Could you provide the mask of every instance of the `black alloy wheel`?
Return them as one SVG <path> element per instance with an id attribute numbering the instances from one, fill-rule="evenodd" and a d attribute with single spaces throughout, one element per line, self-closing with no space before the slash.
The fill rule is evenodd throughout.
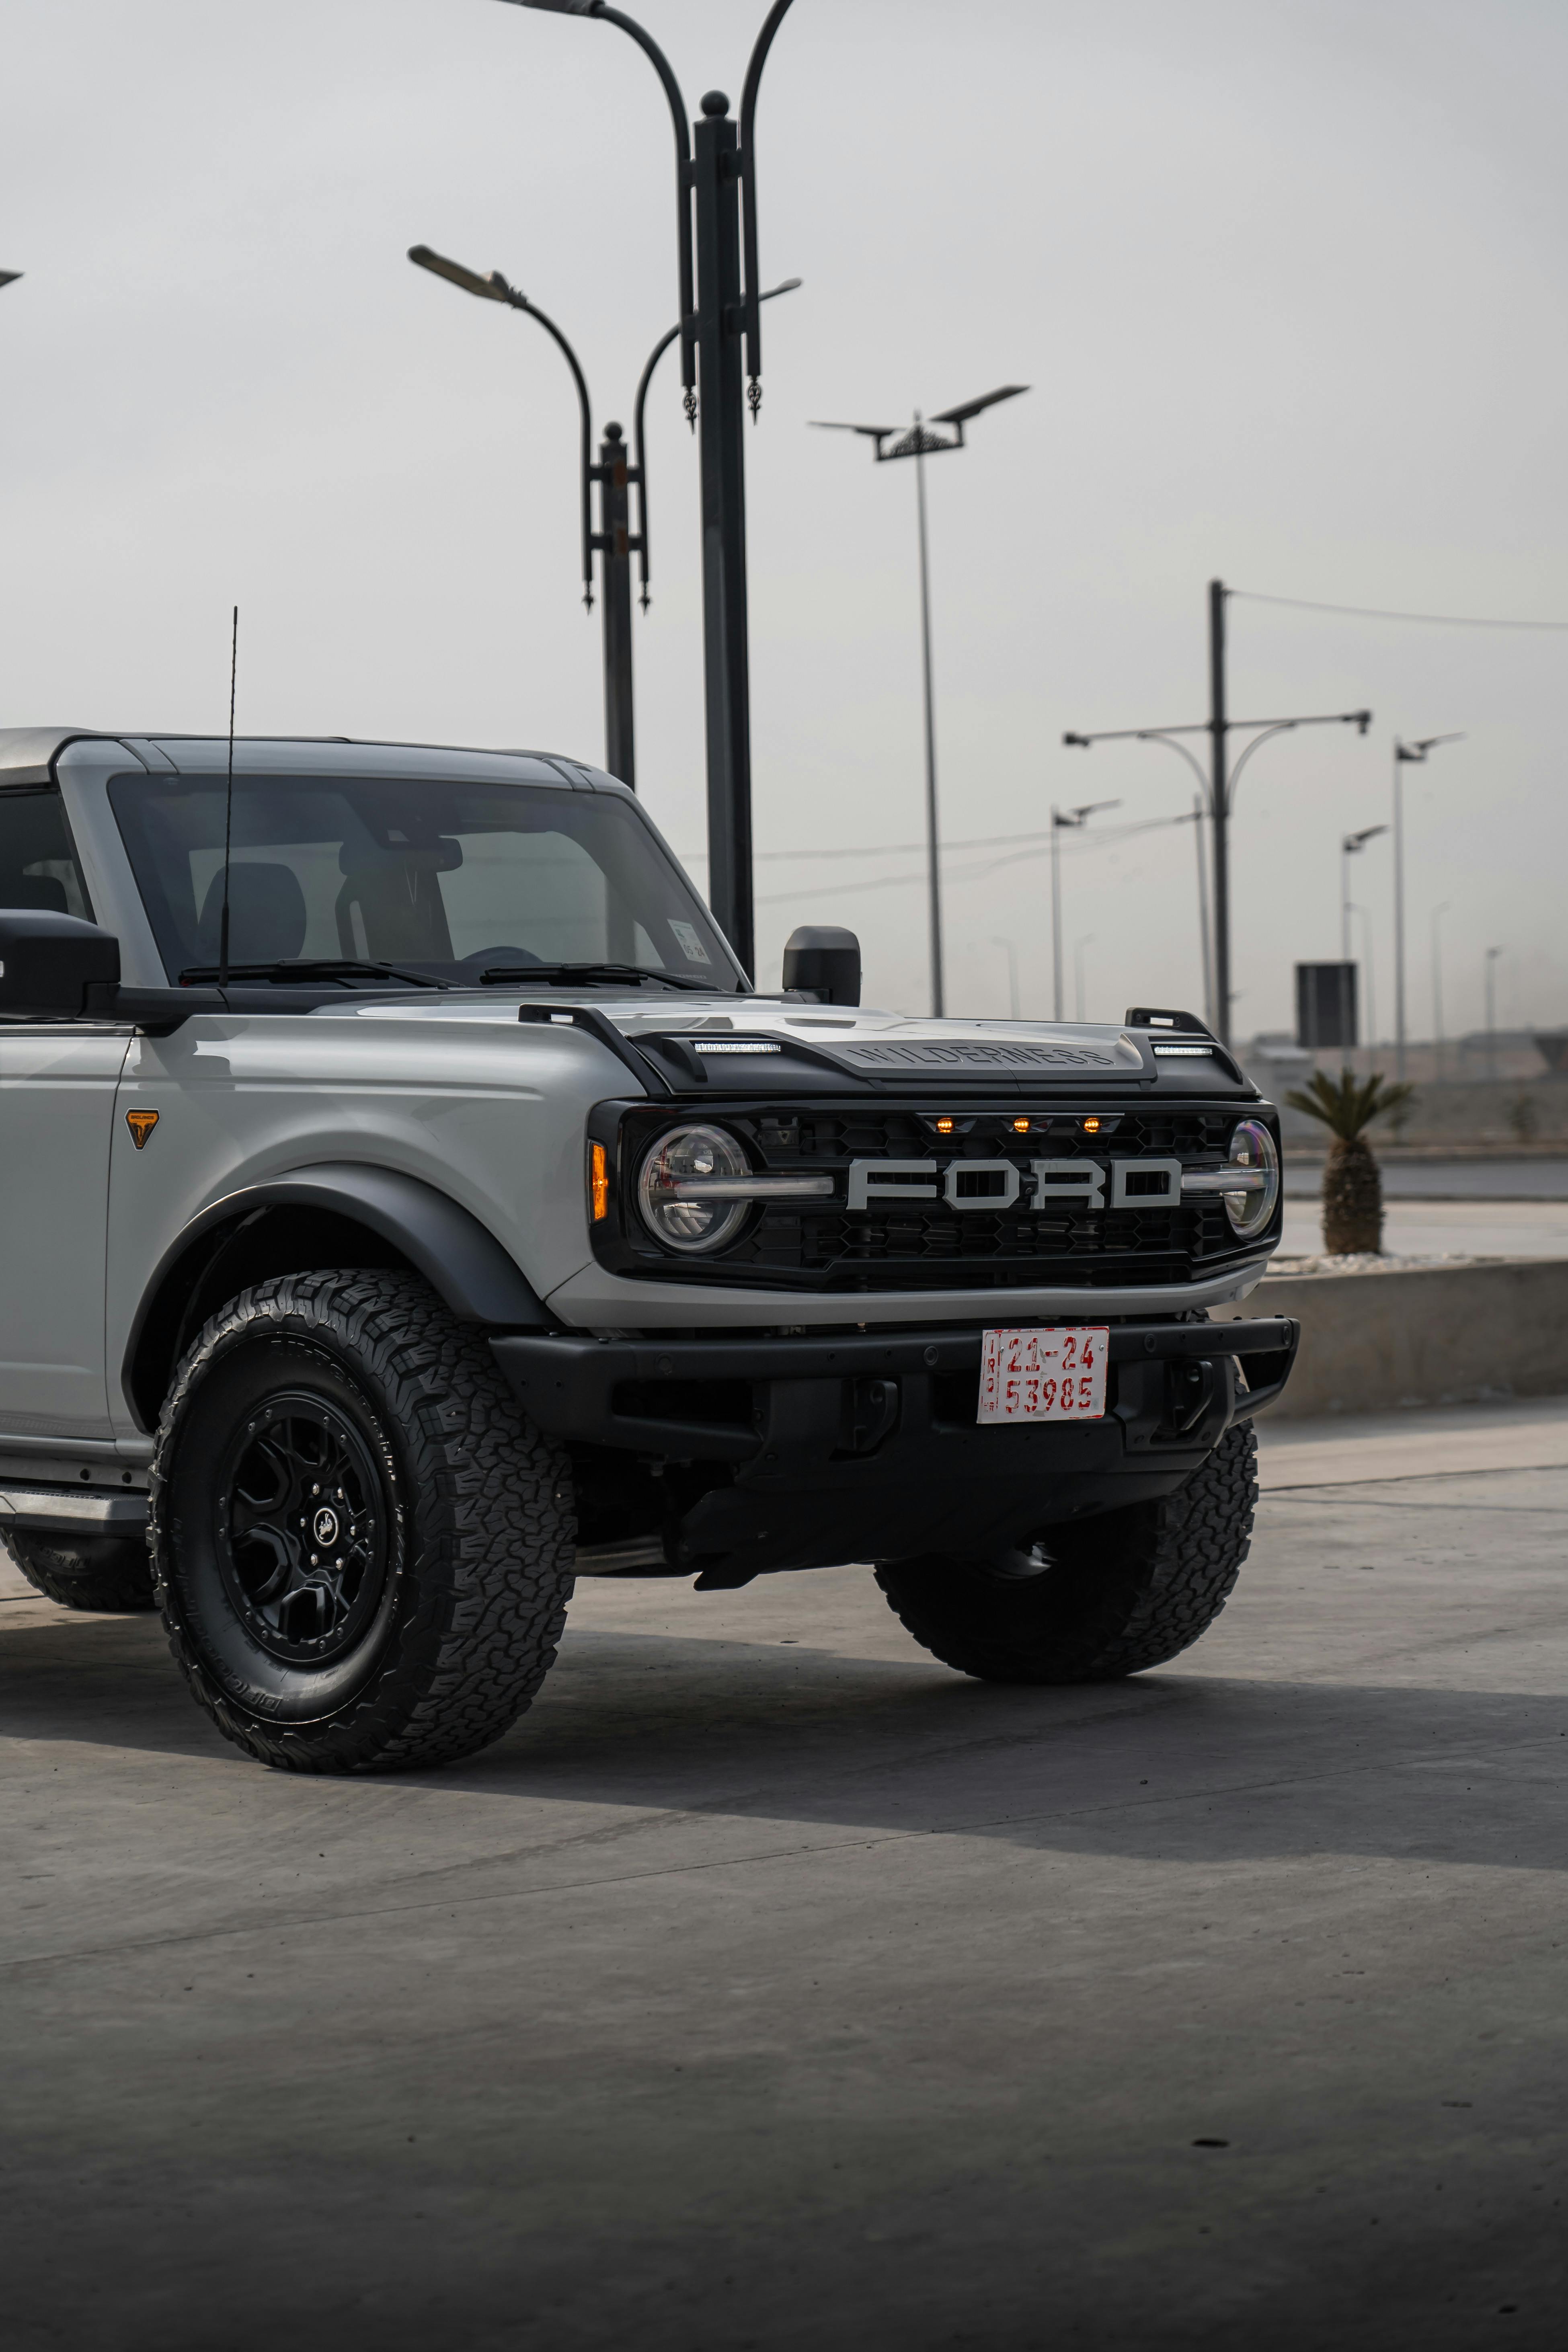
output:
<path id="1" fill-rule="evenodd" d="M 178 1369 L 160 1423 L 151 1480 L 149 1537 L 159 1599 L 174 1654 L 198 1700 L 226 1736 L 260 1761 L 302 1771 L 348 1772 L 436 1764 L 470 1754 L 504 1732 L 531 1701 L 553 1659 L 574 1575 L 575 1531 L 569 1462 L 522 1417 L 481 1336 L 452 1317 L 425 1284 L 406 1274 L 350 1268 L 280 1277 L 239 1295 L 210 1319 Z"/>
<path id="2" fill-rule="evenodd" d="M 303 1390 L 270 1398 L 235 1436 L 218 1481 L 216 1552 L 239 1620 L 263 1649 L 280 1659 L 326 1664 L 357 1646 L 386 1590 L 396 1511 L 395 1495 L 359 1430 L 324 1397 Z"/>

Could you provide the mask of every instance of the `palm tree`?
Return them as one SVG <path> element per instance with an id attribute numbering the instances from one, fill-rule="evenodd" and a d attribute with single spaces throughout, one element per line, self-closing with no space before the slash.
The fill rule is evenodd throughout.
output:
<path id="1" fill-rule="evenodd" d="M 1345 1067 L 1337 1081 L 1317 1070 L 1306 1090 L 1290 1090 L 1284 1098 L 1289 1106 L 1325 1124 L 1332 1137 L 1322 1181 L 1323 1242 L 1326 1254 L 1381 1253 L 1384 1213 L 1380 1171 L 1364 1132 L 1372 1121 L 1408 1104 L 1415 1092 L 1410 1084 L 1385 1085 L 1379 1073 L 1363 1079 Z"/>

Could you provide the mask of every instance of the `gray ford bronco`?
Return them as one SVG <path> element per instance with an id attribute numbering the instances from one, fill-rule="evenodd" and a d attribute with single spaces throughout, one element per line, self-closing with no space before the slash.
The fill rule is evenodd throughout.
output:
<path id="1" fill-rule="evenodd" d="M 1109 1679 L 1163 1664 L 1201 1634 L 1225 1603 L 1247 1549 L 1256 1490 L 1250 1416 L 1283 1385 L 1299 1335 L 1286 1318 L 1210 1320 L 1257 1286 L 1280 1231 L 1278 1121 L 1222 1045 L 1188 1014 L 1139 1008 L 1121 1026 L 911 1019 L 859 1008 L 859 952 L 848 932 L 797 932 L 778 993 L 758 994 L 633 794 L 600 772 L 561 757 L 331 740 L 253 740 L 226 741 L 59 729 L 0 734 L 0 1534 L 37 1589 L 69 1608 L 160 1609 L 190 1690 L 229 1739 L 267 1764 L 326 1772 L 428 1765 L 472 1753 L 514 1722 L 552 1664 L 575 1575 L 686 1576 L 710 1592 L 772 1572 L 865 1560 L 915 1640 L 963 1673 L 1025 1684 Z"/>

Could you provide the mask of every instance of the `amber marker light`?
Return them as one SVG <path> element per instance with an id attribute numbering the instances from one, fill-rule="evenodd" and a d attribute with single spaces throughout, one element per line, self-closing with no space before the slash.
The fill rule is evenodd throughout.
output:
<path id="1" fill-rule="evenodd" d="M 1088 1117 L 1081 1121 L 1082 1132 L 1090 1135 L 1098 1134 L 1101 1126 L 1101 1120 L 1097 1117 Z"/>
<path id="2" fill-rule="evenodd" d="M 934 1120 L 936 1130 L 940 1135 L 946 1136 L 952 1134 L 955 1127 L 955 1119 L 950 1116 L 942 1116 Z"/>
<path id="3" fill-rule="evenodd" d="M 609 1192 L 606 1150 L 603 1144 L 595 1143 L 591 1146 L 590 1171 L 591 1216 L 594 1223 L 604 1221 L 608 1216 Z"/>
<path id="4" fill-rule="evenodd" d="M 1022 1135 L 1030 1132 L 1031 1121 L 1026 1118 L 1019 1118 L 1012 1120 L 1012 1128 L 1014 1132 Z"/>

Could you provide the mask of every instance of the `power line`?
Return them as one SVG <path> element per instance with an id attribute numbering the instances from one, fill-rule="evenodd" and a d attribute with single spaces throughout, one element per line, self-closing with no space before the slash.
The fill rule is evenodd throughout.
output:
<path id="1" fill-rule="evenodd" d="M 1568 620 L 1509 619 L 1417 613 L 1375 608 L 1366 608 L 1231 589 L 1226 593 L 1242 600 L 1336 614 L 1431 625 L 1510 630 L 1568 631 Z"/>
<path id="2" fill-rule="evenodd" d="M 814 860 L 926 853 L 924 842 L 848 847 L 757 852 L 756 858 L 775 861 Z M 1139 821 L 1101 828 L 1091 841 L 1076 837 L 1063 844 L 1064 855 L 1107 845 L 1127 836 L 1173 824 L 1186 824 L 1194 821 L 1190 812 L 1177 817 Z M 942 856 L 991 848 L 1049 848 L 1050 832 L 1046 830 L 942 843 Z M 707 851 L 679 853 L 683 863 L 702 862 Z"/>
<path id="3" fill-rule="evenodd" d="M 927 877 L 920 871 L 909 874 L 863 877 L 856 882 L 824 887 L 804 883 L 792 889 L 759 899 L 758 905 L 784 903 L 808 895 L 814 898 L 860 894 L 871 890 L 923 883 Z M 1107 828 L 1075 847 L 1080 851 L 1110 845 L 1128 836 L 1194 824 L 1194 814 L 1189 811 L 1176 817 L 1148 820 L 1115 828 Z M 985 861 L 956 871 L 949 870 L 946 877 L 949 882 L 984 878 L 1005 866 L 1050 854 L 1048 840 L 1007 858 Z"/>

